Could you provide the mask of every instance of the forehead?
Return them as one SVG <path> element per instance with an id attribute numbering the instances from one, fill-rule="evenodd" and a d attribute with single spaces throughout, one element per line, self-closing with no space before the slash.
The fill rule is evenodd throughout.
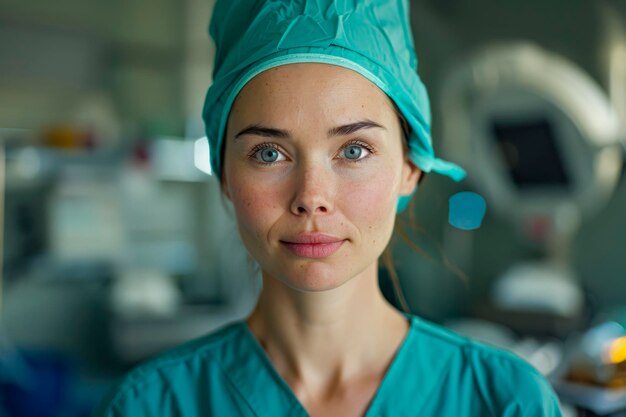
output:
<path id="1" fill-rule="evenodd" d="M 386 94 L 364 76 L 352 70 L 334 65 L 315 63 L 301 63 L 278 66 L 260 73 L 245 85 L 234 102 L 228 123 L 245 123 L 260 120 L 279 123 L 284 119 L 305 118 L 309 120 L 329 119 L 329 121 L 338 122 L 357 117 L 366 117 L 383 120 L 393 112 L 393 106 Z"/>

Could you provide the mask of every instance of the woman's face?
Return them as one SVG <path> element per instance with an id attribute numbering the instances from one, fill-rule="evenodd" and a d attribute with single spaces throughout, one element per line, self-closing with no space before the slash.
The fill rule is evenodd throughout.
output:
<path id="1" fill-rule="evenodd" d="M 224 154 L 223 190 L 233 204 L 241 237 L 245 245 L 265 273 L 293 288 L 305 291 L 319 291 L 338 287 L 369 268 L 375 267 L 392 234 L 398 196 L 409 194 L 414 188 L 420 172 L 404 155 L 399 121 L 389 98 L 371 82 L 357 73 L 341 67 L 323 64 L 306 63 L 280 66 L 259 74 L 242 89 L 233 106 L 228 123 Z"/>

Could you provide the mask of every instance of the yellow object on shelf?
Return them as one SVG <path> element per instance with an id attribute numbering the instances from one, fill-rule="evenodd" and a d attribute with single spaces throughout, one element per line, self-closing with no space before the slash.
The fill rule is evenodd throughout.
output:
<path id="1" fill-rule="evenodd" d="M 626 361 L 626 336 L 615 339 L 611 342 L 608 347 L 606 357 L 608 363 L 618 364 Z"/>

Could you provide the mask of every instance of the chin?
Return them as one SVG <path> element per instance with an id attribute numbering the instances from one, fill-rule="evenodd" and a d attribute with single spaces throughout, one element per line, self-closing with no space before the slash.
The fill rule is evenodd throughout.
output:
<path id="1" fill-rule="evenodd" d="M 299 291 L 312 292 L 320 292 L 334 289 L 339 287 L 351 279 L 353 276 L 345 271 L 340 271 L 336 266 L 316 264 L 310 264 L 306 265 L 297 265 L 288 271 L 275 271 L 278 273 L 272 275 L 291 288 Z"/>

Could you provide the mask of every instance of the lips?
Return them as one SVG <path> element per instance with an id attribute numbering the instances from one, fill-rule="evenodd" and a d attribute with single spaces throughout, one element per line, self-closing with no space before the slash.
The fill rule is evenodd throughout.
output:
<path id="1" fill-rule="evenodd" d="M 297 256 L 308 258 L 322 258 L 330 256 L 338 250 L 346 240 L 334 236 L 321 233 L 307 233 L 305 234 L 300 234 L 289 238 L 285 240 L 281 240 L 281 244 Z"/>

